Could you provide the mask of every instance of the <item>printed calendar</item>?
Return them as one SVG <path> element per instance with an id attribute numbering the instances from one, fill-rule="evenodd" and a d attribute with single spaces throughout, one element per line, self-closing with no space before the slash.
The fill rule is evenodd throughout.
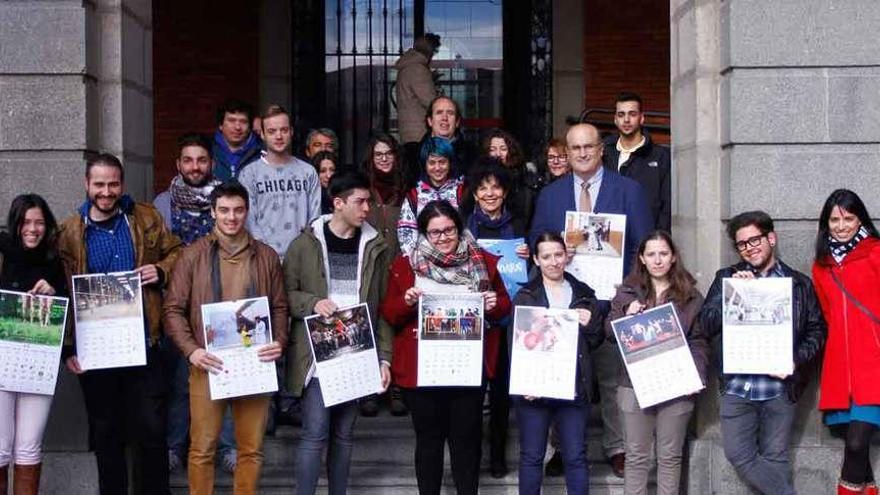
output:
<path id="1" fill-rule="evenodd" d="M 222 360 L 222 370 L 217 373 L 209 373 L 209 392 L 212 400 L 275 392 L 279 389 L 275 362 L 263 362 L 258 359 L 258 349 L 272 342 L 271 315 L 268 300 L 266 296 L 262 297 L 207 304 L 201 306 L 204 336 L 207 351 Z"/>
<path id="2" fill-rule="evenodd" d="M 524 306 L 516 306 L 514 310 L 510 379 L 510 395 L 516 395 L 573 400 L 576 391 L 577 350 L 579 329 L 577 310 Z"/>
<path id="3" fill-rule="evenodd" d="M 565 218 L 564 239 L 567 247 L 574 250 L 574 254 L 567 268 L 568 272 L 591 287 L 596 291 L 596 297 L 601 300 L 611 300 L 615 295 L 617 286 L 622 282 L 626 224 L 626 216 L 619 214 L 590 213 L 573 211 L 567 211 Z"/>
<path id="4" fill-rule="evenodd" d="M 683 332 L 674 305 L 668 303 L 637 314 L 625 317 L 612 321 L 612 327 L 624 363 L 640 407 L 645 408 L 680 397 L 694 394 L 704 388 Z"/>
<path id="5" fill-rule="evenodd" d="M 48 395 L 54 394 L 60 363 L 61 350 L 67 314 L 68 298 L 41 296 L 35 296 L 19 292 L 0 290 L 0 390 Z"/>
<path id="6" fill-rule="evenodd" d="M 313 377 L 318 377 L 324 405 L 328 407 L 353 400 L 382 391 L 378 358 L 368 304 L 363 303 L 341 308 L 329 317 L 315 315 L 305 318 L 306 329 L 314 363 L 316 368 Z"/>
<path id="7" fill-rule="evenodd" d="M 792 374 L 793 368 L 792 283 L 790 278 L 769 278 L 745 279 L 726 278 L 722 280 L 723 303 L 722 307 L 723 319 L 722 338 L 723 372 L 727 374 Z"/>
<path id="8" fill-rule="evenodd" d="M 147 332 L 145 328 L 140 274 L 131 271 L 102 274 L 77 275 L 72 278 L 75 325 L 75 335 L 76 351 L 80 367 L 84 370 L 114 368 L 145 365 Z"/>
<path id="9" fill-rule="evenodd" d="M 455 290 L 462 291 L 462 286 L 450 286 L 449 292 L 423 292 L 419 300 L 419 308 L 417 386 L 480 386 L 482 381 L 483 361 L 483 345 L 484 301 L 481 293 L 451 292 Z"/>

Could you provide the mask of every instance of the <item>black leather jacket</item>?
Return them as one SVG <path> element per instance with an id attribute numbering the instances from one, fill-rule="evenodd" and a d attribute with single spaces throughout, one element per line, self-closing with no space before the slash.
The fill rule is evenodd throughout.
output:
<path id="1" fill-rule="evenodd" d="M 827 327 L 811 281 L 807 276 L 793 269 L 781 261 L 777 260 L 784 276 L 792 278 L 793 344 L 793 352 L 795 368 L 793 374 L 784 380 L 789 399 L 796 402 L 802 393 L 810 376 L 811 364 L 821 353 L 827 334 Z M 700 323 L 707 337 L 711 339 L 720 335 L 722 330 L 722 279 L 731 277 L 736 271 L 753 270 L 747 262 L 741 262 L 735 265 L 719 270 L 708 292 L 699 316 Z M 721 339 L 717 338 L 715 345 L 719 374 L 723 391 L 732 375 L 724 375 L 721 348 Z"/>

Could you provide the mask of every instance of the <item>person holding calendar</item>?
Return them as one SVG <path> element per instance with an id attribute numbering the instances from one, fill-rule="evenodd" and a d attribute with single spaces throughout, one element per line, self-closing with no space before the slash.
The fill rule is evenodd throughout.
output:
<path id="1" fill-rule="evenodd" d="M 601 345 L 604 339 L 601 316 L 593 289 L 566 272 L 567 255 L 565 243 L 557 233 L 546 232 L 536 236 L 534 262 L 541 276 L 532 278 L 517 294 L 513 302 L 514 306 L 536 306 L 577 310 L 579 326 L 577 349 L 576 391 L 574 401 L 526 396 L 513 396 L 512 400 L 519 424 L 520 442 L 519 494 L 540 495 L 543 478 L 543 463 L 551 421 L 558 428 L 561 456 L 568 493 L 579 494 L 588 493 L 589 488 L 587 456 L 584 439 L 592 393 L 591 350 Z M 513 335 L 508 335 L 508 342 L 514 342 Z"/>
<path id="2" fill-rule="evenodd" d="M 302 436 L 297 451 L 296 474 L 298 495 L 313 495 L 316 491 L 321 469 L 321 454 L 327 447 L 328 493 L 334 495 L 346 493 L 352 452 L 352 434 L 358 411 L 357 401 L 351 401 L 325 408 L 320 384 L 327 377 L 318 377 L 312 358 L 304 318 L 316 314 L 329 318 L 338 309 L 366 302 L 369 308 L 374 327 L 383 389 L 387 389 L 391 380 L 391 328 L 377 313 L 380 299 L 386 288 L 388 268 L 392 258 L 392 250 L 382 234 L 366 221 L 370 208 L 371 195 L 369 179 L 358 171 L 335 174 L 330 180 L 328 190 L 334 213 L 319 217 L 290 244 L 284 259 L 285 286 L 293 320 L 292 326 L 293 344 L 288 380 L 289 390 L 302 401 L 303 415 Z M 340 321 L 333 341 L 344 339 L 351 344 L 356 344 L 357 323 L 347 326 Z"/>
<path id="3" fill-rule="evenodd" d="M 658 229 L 643 239 L 637 251 L 638 256 L 629 275 L 618 288 L 605 324 L 605 332 L 609 340 L 614 340 L 611 321 L 667 303 L 673 304 L 699 374 L 704 383 L 709 359 L 709 344 L 698 323 L 697 317 L 704 299 L 697 289 L 695 280 L 682 264 L 675 244 L 667 232 Z M 681 461 L 688 423 L 694 408 L 695 396 L 683 397 L 645 409 L 640 408 L 625 368 L 621 366 L 621 371 L 617 399 L 623 418 L 626 454 L 625 463 L 624 490 L 627 495 L 640 495 L 648 493 L 647 485 L 655 443 L 657 452 L 657 495 L 673 495 L 679 493 Z M 652 321 L 646 328 L 645 342 L 657 338 L 660 323 Z"/>
<path id="4" fill-rule="evenodd" d="M 420 495 L 437 495 L 442 488 L 445 443 L 449 442 L 453 477 L 458 495 L 478 494 L 481 451 L 482 402 L 483 392 L 482 387 L 418 387 L 418 302 L 425 286 L 460 286 L 460 292 L 482 292 L 486 321 L 498 321 L 510 314 L 510 302 L 497 268 L 497 258 L 483 251 L 467 231 L 457 211 L 448 201 L 427 202 L 417 217 L 418 236 L 410 256 L 398 256 L 392 263 L 387 293 L 380 306 L 380 314 L 396 329 L 393 346 L 394 359 L 391 369 L 394 381 L 404 391 L 404 398 L 410 410 L 416 435 L 415 469 Z M 487 349 L 484 359 L 484 372 L 491 378 L 495 368 L 490 356 L 497 354 L 497 350 Z M 485 341 L 493 341 L 487 335 Z"/>
<path id="5" fill-rule="evenodd" d="M 56 248 L 57 224 L 54 216 L 45 200 L 37 194 L 24 194 L 14 198 L 9 211 L 7 223 L 9 231 L 0 233 L 0 289 L 46 296 L 67 296 L 67 286 L 62 264 Z M 42 455 L 42 439 L 52 402 L 52 396 L 0 390 L 0 494 L 7 494 L 9 466 L 14 463 L 14 493 L 24 495 L 37 495 L 39 486 Z"/>

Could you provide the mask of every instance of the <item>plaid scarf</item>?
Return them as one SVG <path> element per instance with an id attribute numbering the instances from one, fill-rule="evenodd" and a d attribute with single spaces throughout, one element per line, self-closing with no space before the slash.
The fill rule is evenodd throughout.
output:
<path id="1" fill-rule="evenodd" d="M 186 246 L 210 232 L 214 224 L 210 211 L 210 194 L 216 185 L 222 183 L 215 179 L 210 180 L 207 184 L 201 187 L 195 187 L 188 185 L 179 173 L 172 181 L 170 186 L 171 206 L 171 215 L 172 233 L 180 237 Z"/>
<path id="2" fill-rule="evenodd" d="M 471 235 L 466 231 L 460 235 L 458 247 L 455 252 L 444 255 L 431 245 L 424 235 L 419 235 L 416 249 L 411 259 L 411 264 L 415 273 L 439 283 L 459 285 L 466 285 L 476 292 L 481 292 L 490 289 L 488 273 L 484 256 Z"/>
<path id="3" fill-rule="evenodd" d="M 828 243 L 832 256 L 838 264 L 855 248 L 860 241 L 868 237 L 868 232 L 863 225 L 850 241 L 842 242 L 838 241 L 829 234 L 828 239 Z"/>

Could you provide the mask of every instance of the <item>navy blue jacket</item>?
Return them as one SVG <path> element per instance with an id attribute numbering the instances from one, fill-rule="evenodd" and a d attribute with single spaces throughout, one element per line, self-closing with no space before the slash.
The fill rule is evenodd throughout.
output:
<path id="1" fill-rule="evenodd" d="M 644 237 L 654 229 L 654 218 L 648 206 L 643 188 L 638 183 L 611 170 L 605 169 L 598 196 L 594 204 L 594 211 L 598 213 L 623 214 L 627 215 L 624 261 L 624 276 L 628 275 L 639 244 Z M 529 236 L 529 244 L 534 251 L 534 244 L 539 234 L 548 231 L 560 234 L 564 229 L 565 211 L 577 211 L 574 193 L 574 181 L 573 174 L 569 173 L 543 188 L 538 197 Z"/>

